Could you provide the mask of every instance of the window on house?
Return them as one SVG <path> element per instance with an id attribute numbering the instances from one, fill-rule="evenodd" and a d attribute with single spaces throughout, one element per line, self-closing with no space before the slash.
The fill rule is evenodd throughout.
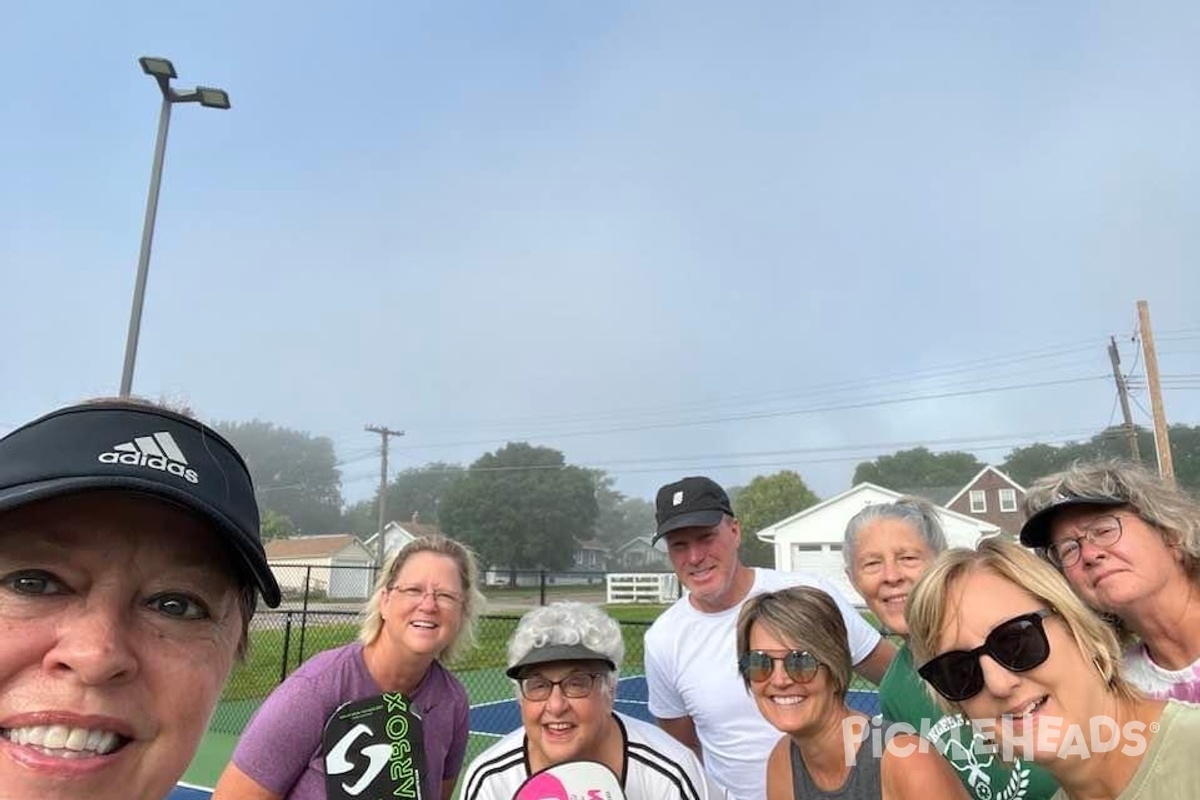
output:
<path id="1" fill-rule="evenodd" d="M 981 514 L 987 512 L 986 494 L 984 490 L 971 490 L 969 494 L 970 509 L 971 513 Z"/>
<path id="2" fill-rule="evenodd" d="M 1017 512 L 1017 502 L 1015 489 L 999 489 L 999 507 L 1001 512 Z"/>

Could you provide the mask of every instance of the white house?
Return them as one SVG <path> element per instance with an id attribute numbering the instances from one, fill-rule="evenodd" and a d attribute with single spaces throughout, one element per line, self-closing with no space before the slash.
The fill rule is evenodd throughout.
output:
<path id="1" fill-rule="evenodd" d="M 867 505 L 893 502 L 904 495 L 869 483 L 861 483 L 842 493 L 800 512 L 756 533 L 757 539 L 774 545 L 776 569 L 787 571 L 802 571 L 819 575 L 841 590 L 857 605 L 865 605 L 845 575 L 842 546 L 846 525 L 852 517 Z M 935 506 L 949 545 L 974 547 L 981 538 L 1000 533 L 1000 528 L 989 522 Z"/>
<path id="2" fill-rule="evenodd" d="M 389 522 L 384 526 L 385 559 L 410 542 L 419 537 L 436 537 L 442 535 L 438 526 L 419 522 L 419 515 L 415 513 L 410 521 L 402 523 L 394 521 Z M 365 540 L 364 544 L 372 554 L 375 550 L 375 544 L 379 537 L 378 532 Z"/>
<path id="3" fill-rule="evenodd" d="M 625 569 L 672 571 L 672 567 L 664 546 L 652 544 L 652 536 L 641 536 L 633 538 L 616 548 L 615 555 L 617 566 Z"/>
<path id="4" fill-rule="evenodd" d="M 372 554 L 351 534 L 335 534 L 271 540 L 265 544 L 266 557 L 283 593 L 302 595 L 307 581 L 310 596 L 324 595 L 331 599 L 364 599 L 369 595 L 373 577 L 374 560 Z"/>

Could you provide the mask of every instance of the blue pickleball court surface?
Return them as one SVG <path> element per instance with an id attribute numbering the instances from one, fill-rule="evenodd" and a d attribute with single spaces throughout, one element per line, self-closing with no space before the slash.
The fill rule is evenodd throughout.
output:
<path id="1" fill-rule="evenodd" d="M 472 705 L 470 711 L 471 733 L 496 737 L 501 736 L 520 727 L 521 723 L 518 705 L 514 699 Z M 628 716 L 648 721 L 653 721 L 647 706 L 648 696 L 647 685 L 643 676 L 620 679 L 614 706 L 615 710 Z M 878 694 L 873 691 L 850 690 L 847 695 L 847 703 L 855 709 L 871 715 L 879 714 L 880 708 Z M 207 789 L 180 784 L 167 800 L 206 800 L 211 796 Z"/>
<path id="2" fill-rule="evenodd" d="M 472 705 L 470 712 L 471 733 L 500 736 L 518 728 L 521 724 L 519 709 L 515 699 Z M 614 704 L 615 710 L 625 715 L 651 722 L 654 721 L 647 708 L 648 694 L 646 678 L 638 676 L 621 679 Z M 873 716 L 881 712 L 878 694 L 873 691 L 850 690 L 847 696 L 847 702 L 853 708 Z"/>

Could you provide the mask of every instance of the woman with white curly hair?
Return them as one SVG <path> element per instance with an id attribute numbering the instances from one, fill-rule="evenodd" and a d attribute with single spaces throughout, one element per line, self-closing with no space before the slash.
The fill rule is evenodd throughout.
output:
<path id="1" fill-rule="evenodd" d="M 597 607 L 575 602 L 561 602 L 533 610 L 523 617 L 509 642 L 507 675 L 515 681 L 522 726 L 493 744 L 473 761 L 464 774 L 462 800 L 510 800 L 529 775 L 566 761 L 589 760 L 604 763 L 618 776 L 629 800 L 720 800 L 726 793 L 708 778 L 695 754 L 654 725 L 613 711 L 613 706 L 625 645 L 619 624 Z"/>

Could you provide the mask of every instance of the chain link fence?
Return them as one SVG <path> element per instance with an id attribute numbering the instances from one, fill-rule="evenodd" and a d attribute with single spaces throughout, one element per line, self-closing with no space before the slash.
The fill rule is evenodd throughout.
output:
<path id="1" fill-rule="evenodd" d="M 263 700 L 293 671 L 313 654 L 352 642 L 357 636 L 362 605 L 373 581 L 373 565 L 272 565 L 285 589 L 285 601 L 278 610 L 260 610 L 251 622 L 248 658 L 235 668 L 208 729 L 213 733 L 239 735 Z M 477 623 L 477 646 L 449 666 L 466 688 L 472 705 L 468 761 L 501 735 L 520 726 L 513 684 L 504 674 L 508 642 L 522 614 L 530 608 L 566 599 L 599 604 L 606 602 L 605 572 L 559 573 L 544 571 L 489 573 L 482 588 L 488 601 L 485 615 Z M 646 718 L 646 690 L 644 678 L 644 633 L 663 606 L 628 605 L 608 607 L 620 623 L 627 649 L 615 706 L 619 711 Z M 851 703 L 875 714 L 879 707 L 871 684 L 856 676 L 851 688 Z M 342 596 L 355 587 L 365 587 L 362 598 Z"/>

